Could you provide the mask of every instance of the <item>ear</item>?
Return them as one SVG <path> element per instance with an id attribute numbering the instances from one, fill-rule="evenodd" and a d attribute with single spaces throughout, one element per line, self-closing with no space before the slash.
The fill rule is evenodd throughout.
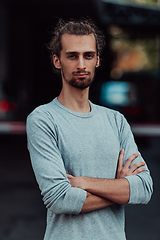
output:
<path id="1" fill-rule="evenodd" d="M 57 55 L 55 53 L 53 56 L 53 62 L 54 66 L 58 69 L 61 69 L 61 66 L 60 61 Z"/>
<path id="2" fill-rule="evenodd" d="M 98 68 L 100 63 L 99 53 L 97 57 L 96 68 Z"/>

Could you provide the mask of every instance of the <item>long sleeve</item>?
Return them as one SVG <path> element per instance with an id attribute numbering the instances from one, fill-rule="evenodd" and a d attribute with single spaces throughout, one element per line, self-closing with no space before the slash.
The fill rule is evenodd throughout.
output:
<path id="1" fill-rule="evenodd" d="M 128 180 L 130 187 L 130 198 L 128 204 L 147 204 L 149 201 L 151 197 L 153 190 L 153 184 L 149 169 L 148 168 L 145 164 L 146 170 L 136 175 L 131 176 L 127 176 L 126 179 Z M 117 122 L 120 122 L 121 124 L 119 127 L 119 133 L 121 149 L 125 149 L 124 162 L 126 161 L 128 157 L 132 155 L 134 153 L 138 152 L 138 149 L 136 144 L 134 140 L 134 138 L 129 125 L 126 120 L 121 114 L 117 113 Z M 132 165 L 137 162 L 139 162 L 144 161 L 139 151 L 139 155 L 132 163 Z"/>
<path id="2" fill-rule="evenodd" d="M 39 111 L 30 114 L 27 119 L 27 129 L 28 147 L 30 154 L 32 166 L 40 189 L 43 197 L 44 205 L 52 211 L 57 214 L 77 214 L 80 212 L 86 198 L 86 192 L 80 189 L 71 187 L 70 183 L 67 178 L 65 169 L 62 157 L 58 147 L 57 141 L 58 137 L 56 134 L 56 127 L 51 117 L 45 113 Z"/>

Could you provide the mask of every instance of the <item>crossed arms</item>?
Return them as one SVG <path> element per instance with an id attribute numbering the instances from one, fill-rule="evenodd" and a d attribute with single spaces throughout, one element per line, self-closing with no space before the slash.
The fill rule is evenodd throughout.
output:
<path id="1" fill-rule="evenodd" d="M 74 176 L 68 174 L 67 176 L 70 182 L 72 187 L 75 187 L 80 188 L 87 191 L 87 197 L 82 208 L 81 213 L 88 212 L 100 209 L 111 205 L 115 203 L 122 204 L 127 204 L 129 200 L 130 194 L 130 188 L 128 180 L 124 177 L 128 176 L 135 175 L 146 170 L 144 166 L 146 162 L 140 162 L 136 163 L 131 166 L 132 161 L 137 157 L 138 157 L 138 153 L 133 154 L 129 157 L 123 167 L 123 163 L 124 149 L 122 149 L 119 156 L 118 161 L 118 165 L 117 170 L 116 179 L 102 179 L 87 177 L 72 177 Z"/>
<path id="2" fill-rule="evenodd" d="M 124 154 L 124 150 L 121 151 L 118 160 L 118 165 L 115 179 L 100 179 L 85 177 L 80 177 L 66 176 L 66 170 L 58 144 L 57 136 L 52 121 L 41 112 L 36 112 L 31 114 L 27 120 L 27 126 L 28 148 L 30 153 L 32 165 L 43 199 L 45 206 L 56 214 L 78 214 L 81 212 L 87 212 L 92 211 L 106 207 L 115 203 L 124 204 L 146 204 L 150 200 L 153 190 L 151 177 L 146 164 L 145 167 L 145 172 L 143 167 L 145 163 L 142 163 L 143 159 L 140 155 L 131 153 L 138 151 L 130 131 L 125 129 L 129 126 L 121 127 L 121 131 L 126 130 L 127 134 L 121 134 L 120 142 L 120 146 L 125 149 L 125 156 Z"/>

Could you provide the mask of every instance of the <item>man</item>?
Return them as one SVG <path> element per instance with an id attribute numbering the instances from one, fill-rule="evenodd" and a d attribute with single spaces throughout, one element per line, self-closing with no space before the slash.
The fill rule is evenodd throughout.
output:
<path id="1" fill-rule="evenodd" d="M 30 153 L 32 164 L 47 210 L 47 226 L 44 238 L 46 240 L 50 240 L 54 239 L 59 240 L 98 240 L 122 240 L 126 239 L 124 228 L 124 204 L 146 204 L 150 200 L 152 192 L 152 180 L 150 176 L 149 171 L 137 148 L 129 126 L 126 120 L 120 113 L 94 104 L 88 100 L 89 96 L 89 88 L 94 79 L 95 69 L 99 67 L 101 50 L 103 43 L 101 34 L 94 25 L 86 20 L 78 21 L 73 21 L 59 24 L 49 46 L 52 54 L 52 60 L 55 68 L 60 71 L 63 85 L 60 95 L 51 102 L 35 109 L 29 116 L 27 120 L 27 124 L 28 146 Z"/>

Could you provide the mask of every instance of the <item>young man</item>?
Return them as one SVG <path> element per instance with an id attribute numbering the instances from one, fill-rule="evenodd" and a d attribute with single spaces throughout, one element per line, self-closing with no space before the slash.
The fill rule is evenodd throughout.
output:
<path id="1" fill-rule="evenodd" d="M 99 30 L 91 23 L 84 20 L 82 21 L 70 21 L 59 25 L 55 31 L 55 34 L 49 46 L 52 56 L 52 60 L 55 68 L 60 71 L 63 85 L 60 95 L 51 102 L 35 109 L 29 116 L 27 120 L 27 124 L 28 146 L 34 171 L 47 209 L 47 226 L 44 240 L 50 240 L 54 239 L 59 240 L 105 240 L 110 239 L 122 240 L 126 239 L 124 228 L 124 204 L 146 204 L 150 200 L 152 193 L 152 180 L 148 169 L 138 150 L 129 126 L 126 120 L 120 113 L 94 104 L 88 100 L 89 96 L 89 88 L 94 78 L 95 69 L 99 67 L 100 55 L 103 43 Z"/>

